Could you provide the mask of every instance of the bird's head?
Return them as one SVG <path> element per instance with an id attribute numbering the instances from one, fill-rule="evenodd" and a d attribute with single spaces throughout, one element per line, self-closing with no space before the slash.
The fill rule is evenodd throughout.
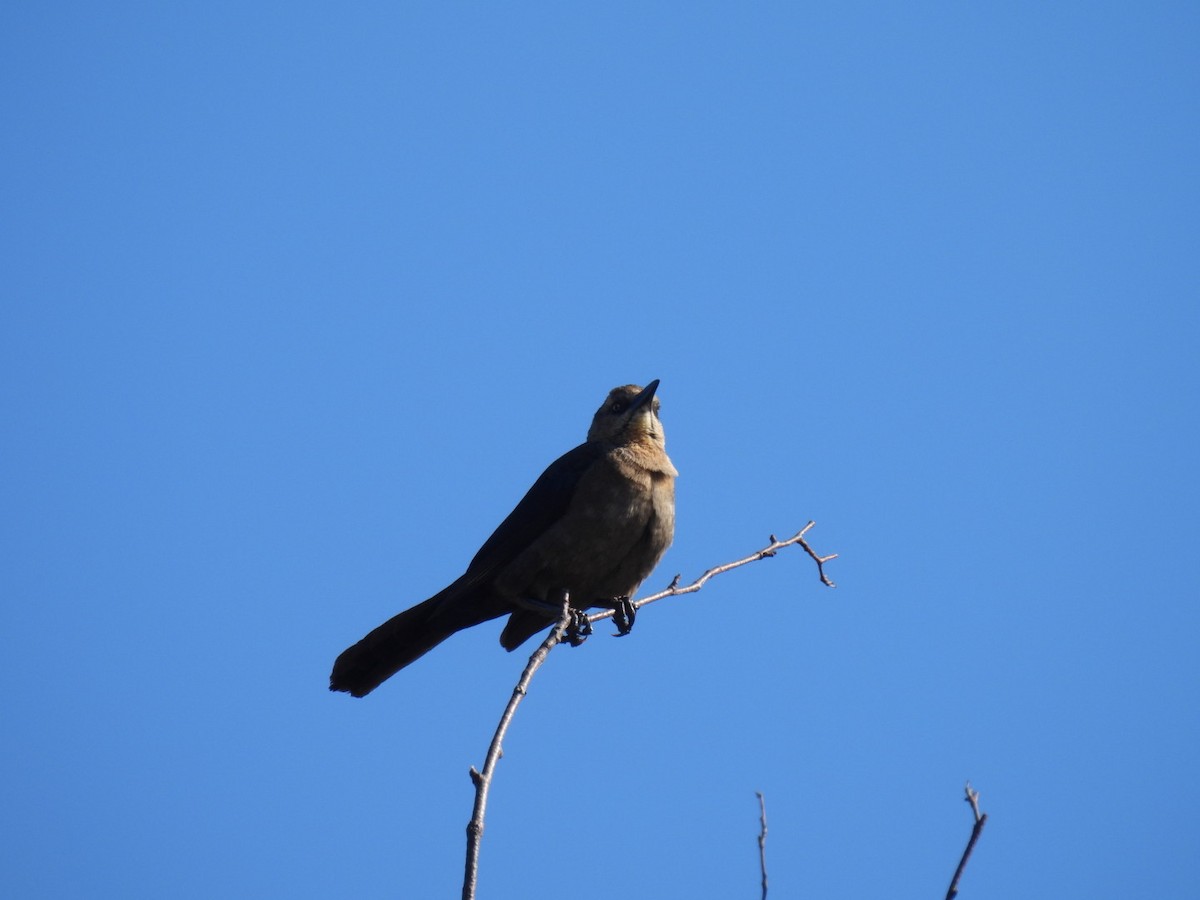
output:
<path id="1" fill-rule="evenodd" d="M 627 385 L 613 388 L 595 414 L 587 436 L 589 441 L 601 440 L 624 444 L 649 439 L 661 447 L 665 447 L 665 435 L 659 416 L 660 402 L 655 394 L 660 381 L 656 379 L 643 389 L 636 385 Z"/>

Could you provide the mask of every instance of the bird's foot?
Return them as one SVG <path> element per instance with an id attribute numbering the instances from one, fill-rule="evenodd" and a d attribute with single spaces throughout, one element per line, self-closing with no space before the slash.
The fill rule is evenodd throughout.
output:
<path id="1" fill-rule="evenodd" d="M 613 607 L 614 613 L 613 620 L 618 630 L 613 636 L 619 637 L 628 635 L 631 631 L 635 620 L 637 609 L 629 596 L 615 598 Z"/>
<path id="2" fill-rule="evenodd" d="M 573 647 L 577 647 L 583 644 L 592 633 L 593 629 L 592 624 L 586 612 L 572 607 L 569 611 L 569 620 L 563 639 Z"/>

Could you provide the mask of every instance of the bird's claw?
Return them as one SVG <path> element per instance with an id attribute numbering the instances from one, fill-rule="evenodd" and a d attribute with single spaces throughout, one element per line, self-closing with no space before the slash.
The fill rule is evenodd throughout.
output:
<path id="1" fill-rule="evenodd" d="M 623 596 L 615 599 L 613 608 L 614 612 L 613 619 L 618 630 L 613 636 L 619 637 L 628 635 L 632 630 L 637 610 L 629 596 Z"/>
<path id="2" fill-rule="evenodd" d="M 563 639 L 573 647 L 577 647 L 583 644 L 592 633 L 592 624 L 586 612 L 572 607 L 569 611 L 569 621 Z"/>

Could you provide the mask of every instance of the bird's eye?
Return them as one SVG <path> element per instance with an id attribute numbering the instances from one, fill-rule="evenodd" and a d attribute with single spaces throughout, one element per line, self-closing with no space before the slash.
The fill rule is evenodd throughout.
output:
<path id="1" fill-rule="evenodd" d="M 624 411 L 626 404 L 622 401 L 614 401 L 610 406 L 610 411 L 615 414 L 618 414 Z"/>

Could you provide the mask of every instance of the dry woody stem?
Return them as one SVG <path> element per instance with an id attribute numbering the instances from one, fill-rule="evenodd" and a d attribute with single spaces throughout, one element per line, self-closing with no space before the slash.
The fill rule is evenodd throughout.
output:
<path id="1" fill-rule="evenodd" d="M 489 792 L 496 765 L 502 755 L 503 740 L 519 705 L 525 696 L 533 676 L 542 665 L 555 645 L 561 642 L 571 621 L 569 598 L 564 595 L 562 613 L 558 621 L 530 658 L 510 697 L 488 749 L 482 771 L 471 767 L 470 772 L 476 793 L 472 817 L 467 827 L 467 847 L 462 896 L 463 900 L 475 900 L 479 858 Z M 836 585 L 824 574 L 823 564 L 837 557 L 837 553 L 821 557 L 816 554 L 805 540 L 805 535 L 816 524 L 811 521 L 791 538 L 781 541 L 771 534 L 768 546 L 747 557 L 709 569 L 689 585 L 680 587 L 678 574 L 664 591 L 633 602 L 634 609 L 670 596 L 696 592 L 715 576 L 755 561 L 774 556 L 782 548 L 793 545 L 801 546 L 816 563 L 821 582 L 830 588 Z M 606 610 L 588 618 L 592 623 L 613 616 L 614 610 Z M 766 824 L 764 808 L 759 852 L 763 851 Z M 763 896 L 766 897 L 766 877 L 764 856 L 763 883 Z"/>
<path id="2" fill-rule="evenodd" d="M 501 718 L 488 750 L 482 772 L 471 766 L 470 773 L 476 793 L 472 817 L 467 827 L 467 849 L 462 896 L 464 900 L 472 900 L 475 896 L 480 848 L 489 791 L 496 765 L 502 754 L 502 742 L 512 718 L 525 695 L 532 677 L 545 661 L 550 651 L 562 638 L 570 618 L 569 598 L 564 593 L 562 614 L 552 630 L 531 656 L 515 687 Z"/>
<path id="3" fill-rule="evenodd" d="M 954 875 L 946 896 L 946 900 L 953 900 L 957 897 L 959 882 L 978 839 L 987 820 L 987 814 L 980 812 L 978 802 L 979 794 L 973 789 L 968 781 L 965 788 L 966 800 L 971 806 L 975 821 L 972 832 Z"/>
<path id="4" fill-rule="evenodd" d="M 835 583 L 824 574 L 823 564 L 837 558 L 837 553 L 821 557 L 815 553 L 805 539 L 806 533 L 815 526 L 815 522 L 809 521 L 801 530 L 791 537 L 780 541 L 773 533 L 769 538 L 770 542 L 768 546 L 744 558 L 711 568 L 706 571 L 692 583 L 682 587 L 678 585 L 680 575 L 676 575 L 671 584 L 663 591 L 635 601 L 632 606 L 639 608 L 667 597 L 699 591 L 712 577 L 762 559 L 775 556 L 778 550 L 788 546 L 797 545 L 803 548 L 816 563 L 821 582 L 828 587 L 836 587 Z M 605 610 L 589 617 L 593 623 L 614 616 L 614 610 Z"/>
<path id="5" fill-rule="evenodd" d="M 767 900 L 768 888 L 768 880 L 766 863 L 765 846 L 768 828 L 765 807 L 765 799 L 763 793 L 756 792 L 760 807 L 760 832 L 757 840 L 759 851 L 761 878 L 761 892 L 762 900 Z"/>

